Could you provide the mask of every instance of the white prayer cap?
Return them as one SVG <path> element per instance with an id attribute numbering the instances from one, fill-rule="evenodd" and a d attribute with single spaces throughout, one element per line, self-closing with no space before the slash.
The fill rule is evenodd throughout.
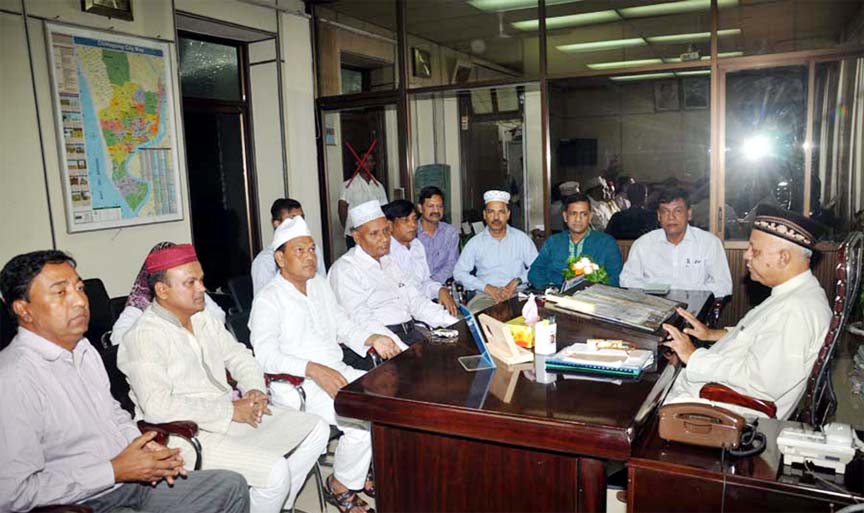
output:
<path id="1" fill-rule="evenodd" d="M 370 221 L 380 218 L 385 217 L 380 204 L 378 200 L 370 200 L 354 207 L 349 210 L 349 221 L 351 229 L 355 229 Z"/>
<path id="2" fill-rule="evenodd" d="M 578 193 L 580 188 L 580 184 L 575 181 L 565 181 L 559 185 L 559 190 L 562 196 L 569 196 Z"/>
<path id="3" fill-rule="evenodd" d="M 483 194 L 484 203 L 495 202 L 500 202 L 509 203 L 511 195 L 507 192 L 498 190 L 489 190 Z"/>
<path id="4" fill-rule="evenodd" d="M 298 215 L 293 218 L 283 221 L 275 231 L 271 247 L 275 251 L 285 243 L 295 238 L 312 235 L 303 217 Z"/>

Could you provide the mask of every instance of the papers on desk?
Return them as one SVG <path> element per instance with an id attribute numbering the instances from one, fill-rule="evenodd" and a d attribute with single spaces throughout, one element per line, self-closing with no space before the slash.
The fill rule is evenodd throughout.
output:
<path id="1" fill-rule="evenodd" d="M 668 319 L 674 314 L 676 307 L 680 305 L 673 301 L 648 295 L 638 291 L 622 289 L 601 284 L 597 284 L 576 292 L 571 296 L 563 296 L 552 294 L 546 296 L 547 308 L 559 311 L 579 313 L 625 325 L 649 332 L 654 332 Z"/>
<path id="2" fill-rule="evenodd" d="M 643 370 L 651 366 L 654 360 L 653 351 L 637 349 L 632 350 L 608 349 L 591 349 L 586 343 L 576 343 L 560 351 L 546 361 L 546 369 L 552 371 L 585 373 L 636 378 L 640 376 Z"/>

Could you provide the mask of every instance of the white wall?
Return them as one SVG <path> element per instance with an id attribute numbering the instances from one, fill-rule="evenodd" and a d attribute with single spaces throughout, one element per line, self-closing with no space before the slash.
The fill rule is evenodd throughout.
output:
<path id="1" fill-rule="evenodd" d="M 283 148 L 283 139 L 278 129 L 280 125 L 279 110 L 272 107 L 279 103 L 276 59 L 276 43 L 273 39 L 249 44 L 250 68 L 250 98 L 252 110 L 252 123 L 254 134 L 254 151 L 257 174 L 258 221 L 262 246 L 269 244 L 272 239 L 273 232 L 271 222 L 270 207 L 274 200 L 285 196 L 285 185 L 282 156 Z"/>
<path id="2" fill-rule="evenodd" d="M 187 243 L 191 238 L 182 125 L 176 127 L 180 166 L 183 221 L 72 234 L 67 232 L 55 127 L 42 18 L 93 28 L 110 29 L 138 36 L 174 41 L 174 19 L 171 0 L 133 1 L 135 20 L 130 22 L 82 13 L 79 0 L 26 0 L 30 32 L 29 45 L 33 58 L 33 73 L 30 72 L 23 18 L 19 14 L 0 13 L 0 93 L 0 156 L 0 236 L 4 242 L 0 249 L 0 265 L 18 253 L 51 247 L 53 234 L 57 248 L 70 252 L 79 261 L 79 271 L 83 277 L 101 277 L 111 296 L 127 294 L 146 253 L 160 239 Z M 289 186 L 292 195 L 303 202 L 314 233 L 321 234 L 317 179 L 309 22 L 305 18 L 283 13 L 282 19 L 285 96 L 286 146 L 289 156 Z M 276 11 L 231 0 L 176 0 L 177 9 L 272 32 L 276 31 Z M 281 161 L 270 152 L 258 170 L 259 202 L 265 202 L 271 195 L 283 193 Z M 278 138 L 278 122 L 256 127 L 256 150 L 273 146 Z M 272 90 L 263 85 L 255 92 L 265 98 L 252 108 L 278 112 Z M 179 91 L 174 46 L 170 46 L 175 91 Z M 16 12 L 21 11 L 19 2 L 0 0 L 0 7 Z M 180 124 L 179 95 L 175 94 L 175 117 Z M 302 2 L 290 2 L 291 8 L 302 10 Z M 41 117 L 41 145 L 36 113 Z M 49 223 L 49 211 L 54 220 L 53 233 Z M 269 203 L 262 203 L 261 211 L 269 211 Z M 47 195 L 42 153 L 47 174 Z"/>

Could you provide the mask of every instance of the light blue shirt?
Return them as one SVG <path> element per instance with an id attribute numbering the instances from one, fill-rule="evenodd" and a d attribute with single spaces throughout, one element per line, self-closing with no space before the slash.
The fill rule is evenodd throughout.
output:
<path id="1" fill-rule="evenodd" d="M 506 286 L 513 278 L 520 278 L 523 282 L 527 282 L 527 273 L 538 252 L 531 238 L 523 232 L 507 225 L 505 237 L 500 240 L 493 237 L 486 229 L 467 242 L 454 268 L 454 278 L 470 290 L 483 291 L 486 285 L 498 287 Z M 476 270 L 475 275 L 470 274 Z"/>

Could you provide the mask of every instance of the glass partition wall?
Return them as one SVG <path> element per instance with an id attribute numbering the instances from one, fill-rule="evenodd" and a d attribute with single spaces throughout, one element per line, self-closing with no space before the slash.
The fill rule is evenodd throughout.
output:
<path id="1" fill-rule="evenodd" d="M 345 177 L 343 147 L 336 151 L 331 137 L 345 112 L 338 98 L 350 99 L 350 110 L 387 103 L 388 192 L 415 198 L 422 184 L 437 181 L 446 186 L 448 218 L 458 225 L 477 221 L 482 190 L 495 186 L 509 189 L 516 199 L 511 224 L 524 230 L 547 233 L 562 228 L 555 218 L 561 182 L 578 182 L 584 192 L 602 176 L 611 196 L 628 201 L 625 185 L 634 181 L 645 185 L 648 209 L 659 190 L 674 184 L 690 191 L 695 225 L 713 231 L 734 246 L 747 235 L 755 206 L 767 201 L 811 215 L 833 227 L 835 240 L 851 228 L 855 212 L 864 208 L 862 176 L 862 30 L 848 21 L 864 15 L 861 0 L 834 0 L 829 10 L 818 0 L 640 0 L 336 0 L 311 9 L 315 21 L 322 164 L 332 205 L 336 176 Z M 334 258 L 340 254 L 338 212 L 329 213 Z"/>

